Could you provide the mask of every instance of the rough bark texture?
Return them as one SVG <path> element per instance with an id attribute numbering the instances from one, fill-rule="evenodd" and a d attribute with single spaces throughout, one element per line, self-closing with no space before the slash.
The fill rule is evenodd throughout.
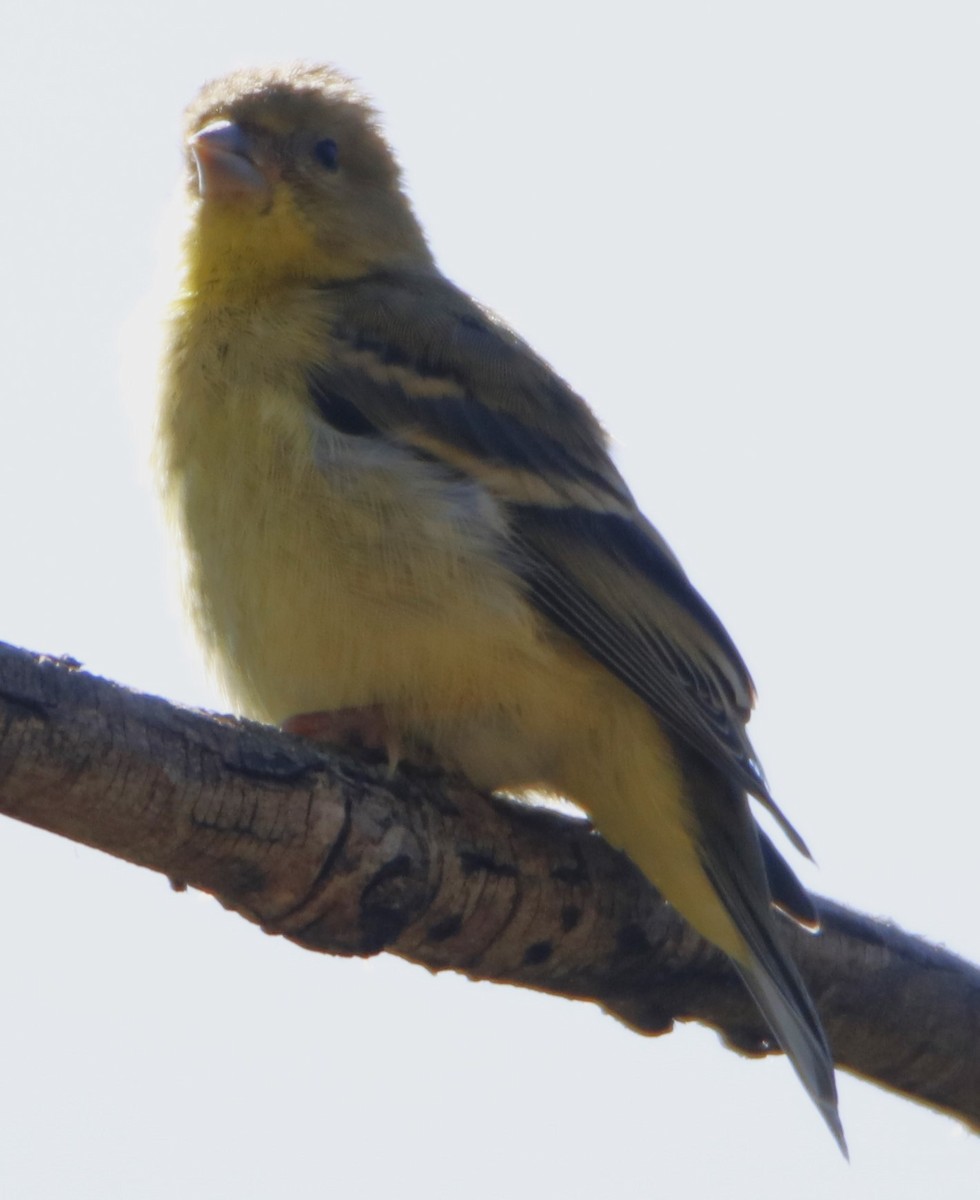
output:
<path id="1" fill-rule="evenodd" d="M 69 661 L 45 658 L 0 645 L 0 811 L 207 891 L 228 908 L 308 949 L 362 957 L 384 950 L 429 967 L 591 1000 L 642 1033 L 666 1033 L 675 1020 L 698 1020 L 719 1029 L 730 1044 L 751 1055 L 772 1050 L 760 1018 L 725 959 L 690 930 L 626 860 L 595 835 L 584 821 L 478 794 L 463 780 L 409 767 L 389 776 L 384 765 L 321 749 L 268 728 L 179 708 L 90 676 Z M 820 899 L 824 931 L 815 938 L 786 923 L 786 931 L 822 1016 L 839 1066 L 980 1126 L 980 972 L 961 960 L 895 929 Z"/>

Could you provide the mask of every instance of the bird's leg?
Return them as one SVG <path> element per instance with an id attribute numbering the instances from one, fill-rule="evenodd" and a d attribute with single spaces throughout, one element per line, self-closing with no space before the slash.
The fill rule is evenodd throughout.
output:
<path id="1" fill-rule="evenodd" d="M 347 749 L 360 749 L 386 752 L 392 758 L 393 739 L 382 705 L 375 705 L 345 708 L 331 711 L 320 711 L 297 714 L 286 719 L 281 727 L 286 732 Z"/>
<path id="2" fill-rule="evenodd" d="M 360 750 L 386 755 L 389 776 L 394 774 L 400 763 L 404 762 L 427 771 L 441 772 L 446 769 L 427 742 L 422 741 L 393 725 L 381 704 L 296 714 L 281 723 L 282 731 L 347 750 Z"/>

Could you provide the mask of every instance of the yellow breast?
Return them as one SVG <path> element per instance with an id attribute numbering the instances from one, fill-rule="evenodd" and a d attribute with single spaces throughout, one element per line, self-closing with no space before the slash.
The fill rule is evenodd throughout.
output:
<path id="1" fill-rule="evenodd" d="M 185 544 L 189 596 L 199 631 L 233 702 L 246 714 L 275 723 L 299 712 L 381 702 L 418 709 L 421 697 L 437 694 L 448 707 L 463 705 L 480 690 L 474 666 L 539 652 L 535 619 L 492 553 L 503 532 L 497 505 L 476 485 L 467 485 L 384 439 L 345 436 L 331 431 L 316 415 L 307 394 L 304 365 L 323 360 L 330 346 L 321 294 L 299 289 L 291 300 L 208 307 L 187 300 L 175 313 L 160 428 L 167 499 Z"/>
<path id="2" fill-rule="evenodd" d="M 617 845 L 651 845 L 659 879 L 700 878 L 679 809 L 680 776 L 668 739 L 641 701 L 576 646 L 542 621 L 527 602 L 518 580 L 501 563 L 502 516 L 491 495 L 386 438 L 345 436 L 328 429 L 309 401 L 303 364 L 322 362 L 330 347 L 320 295 L 297 292 L 287 311 L 280 297 L 273 312 L 261 303 L 203 311 L 189 301 L 175 313 L 160 429 L 168 503 L 185 543 L 188 593 L 199 633 L 234 704 L 245 715 L 277 724 L 293 714 L 380 704 L 396 737 L 418 738 L 481 787 L 517 790 L 538 787 L 570 796 L 585 805 Z M 653 802 L 634 803 L 637 785 Z"/>

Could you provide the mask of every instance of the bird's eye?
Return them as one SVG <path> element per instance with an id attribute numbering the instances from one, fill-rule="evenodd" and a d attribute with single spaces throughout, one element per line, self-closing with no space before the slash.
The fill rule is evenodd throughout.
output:
<path id="1" fill-rule="evenodd" d="M 337 144 L 332 138 L 323 138 L 316 143 L 313 149 L 314 156 L 319 164 L 326 169 L 332 171 L 336 170 L 339 165 L 339 157 Z"/>

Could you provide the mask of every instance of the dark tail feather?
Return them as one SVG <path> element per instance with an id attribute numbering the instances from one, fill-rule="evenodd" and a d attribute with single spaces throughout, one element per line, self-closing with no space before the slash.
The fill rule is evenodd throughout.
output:
<path id="1" fill-rule="evenodd" d="M 821 1024 L 806 989 L 796 970 L 780 949 L 775 956 L 767 954 L 765 960 L 759 957 L 749 966 L 736 964 L 747 988 L 761 1010 L 781 1047 L 833 1135 L 845 1158 L 850 1159 L 839 1112 L 833 1060 Z"/>
<path id="2" fill-rule="evenodd" d="M 712 787 L 710 778 L 692 773 L 692 796 L 702 829 L 700 848 L 703 865 L 720 899 L 747 944 L 748 960 L 735 963 L 748 989 L 846 1158 L 848 1151 L 839 1115 L 833 1060 L 820 1020 L 803 980 L 780 940 L 772 899 L 809 924 L 816 916 L 812 902 L 784 859 L 758 828 L 751 814 L 746 796 L 734 785 Z"/>
<path id="3" fill-rule="evenodd" d="M 765 832 L 759 827 L 758 833 L 767 879 L 774 903 L 789 916 L 807 929 L 818 930 L 820 923 L 819 918 L 811 897 Z"/>

